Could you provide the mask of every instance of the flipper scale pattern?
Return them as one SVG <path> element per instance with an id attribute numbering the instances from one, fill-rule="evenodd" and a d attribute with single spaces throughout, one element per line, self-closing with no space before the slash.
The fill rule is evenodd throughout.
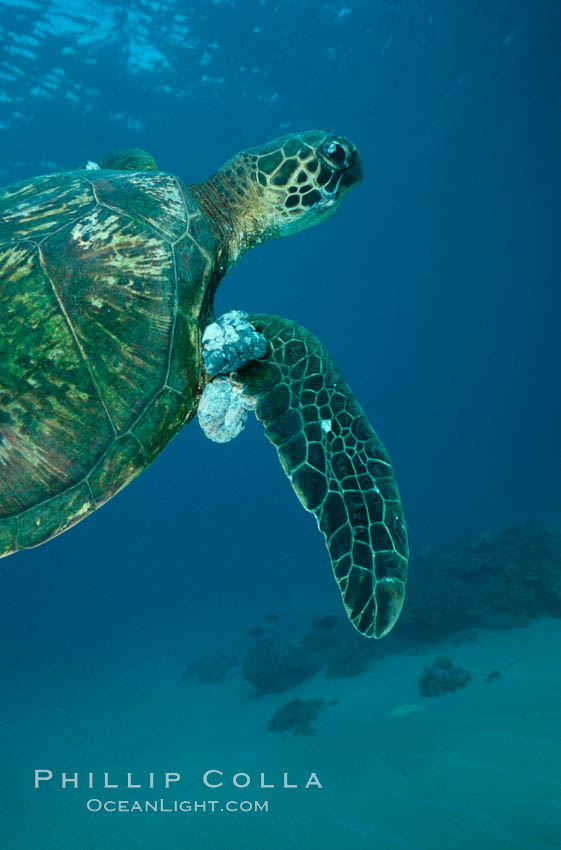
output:
<path id="1" fill-rule="evenodd" d="M 252 324 L 268 340 L 269 350 L 266 360 L 252 362 L 236 374 L 246 394 L 257 399 L 256 416 L 264 423 L 266 436 L 275 445 L 282 465 L 304 507 L 313 513 L 324 536 L 347 613 L 354 626 L 365 636 L 378 638 L 388 633 L 396 621 L 403 603 L 409 554 L 404 514 L 389 455 L 371 426 L 340 371 L 320 341 L 308 331 L 288 319 L 258 314 L 250 317 Z"/>

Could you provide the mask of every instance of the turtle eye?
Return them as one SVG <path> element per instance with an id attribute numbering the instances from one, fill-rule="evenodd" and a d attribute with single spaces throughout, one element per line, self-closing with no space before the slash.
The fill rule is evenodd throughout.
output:
<path id="1" fill-rule="evenodd" d="M 323 154 L 327 160 L 338 168 L 343 168 L 347 166 L 349 161 L 349 153 L 341 143 L 334 139 L 330 139 L 329 141 L 325 142 L 321 149 Z"/>

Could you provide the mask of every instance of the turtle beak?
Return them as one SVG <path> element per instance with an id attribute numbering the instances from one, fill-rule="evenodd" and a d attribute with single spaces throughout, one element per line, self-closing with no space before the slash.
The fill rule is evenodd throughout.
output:
<path id="1" fill-rule="evenodd" d="M 340 188 L 347 191 L 361 182 L 363 177 L 363 172 L 362 159 L 358 150 L 355 145 L 347 141 L 350 151 L 349 162 L 342 176 L 340 184 Z"/>

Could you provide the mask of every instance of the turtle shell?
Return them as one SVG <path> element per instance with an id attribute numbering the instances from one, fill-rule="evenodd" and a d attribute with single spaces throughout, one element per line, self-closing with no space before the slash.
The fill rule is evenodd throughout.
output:
<path id="1" fill-rule="evenodd" d="M 216 245 L 207 223 L 195 201 L 176 178 L 163 172 L 134 172 L 101 170 L 70 172 L 41 177 L 0 189 L 0 556 L 41 543 L 69 527 L 99 507 L 146 467 L 195 412 L 203 383 L 200 354 L 200 328 L 207 323 L 212 301 Z"/>

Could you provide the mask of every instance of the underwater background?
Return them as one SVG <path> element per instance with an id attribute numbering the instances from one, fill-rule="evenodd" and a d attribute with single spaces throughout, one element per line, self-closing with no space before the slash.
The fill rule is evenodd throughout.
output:
<path id="1" fill-rule="evenodd" d="M 377 643 L 360 638 L 346 620 L 322 538 L 294 496 L 271 446 L 254 420 L 231 444 L 212 445 L 194 420 L 138 479 L 92 517 L 44 546 L 1 561 L 2 745 L 0 844 L 9 850 L 144 850 L 148 848 L 432 848 L 558 848 L 561 844 L 561 529 L 560 370 L 561 5 L 553 0 L 395 0 L 292 0 L 106 3 L 99 0 L 0 0 L 0 182 L 4 184 L 97 161 L 118 148 L 140 146 L 187 183 L 204 180 L 235 152 L 296 130 L 323 126 L 356 141 L 364 161 L 364 182 L 322 226 L 251 252 L 225 278 L 215 300 L 217 315 L 233 308 L 289 316 L 314 332 L 327 345 L 392 457 L 406 512 L 413 558 L 405 608 L 391 636 Z M 135 792 L 33 787 L 34 768 L 122 777 L 177 770 L 184 776 L 180 789 Z M 270 800 L 269 813 L 93 813 L 86 810 L 87 799 L 131 799 Z M 200 783 L 204 769 L 224 770 L 225 788 L 212 792 Z M 253 778 L 249 789 L 235 789 L 228 778 L 243 771 Z M 316 771 L 324 789 L 302 788 L 311 771 Z M 283 772 L 300 788 L 282 790 Z M 261 771 L 275 790 L 259 790 Z"/>

